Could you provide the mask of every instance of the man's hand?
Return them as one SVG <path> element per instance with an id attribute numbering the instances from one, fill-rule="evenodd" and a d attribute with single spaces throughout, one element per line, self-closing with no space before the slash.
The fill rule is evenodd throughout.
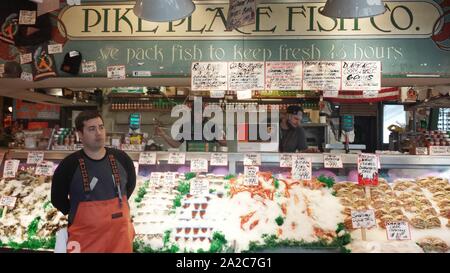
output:
<path id="1" fill-rule="evenodd" d="M 160 127 L 159 126 L 155 126 L 155 135 L 158 136 L 164 136 L 165 134 L 164 130 Z"/>

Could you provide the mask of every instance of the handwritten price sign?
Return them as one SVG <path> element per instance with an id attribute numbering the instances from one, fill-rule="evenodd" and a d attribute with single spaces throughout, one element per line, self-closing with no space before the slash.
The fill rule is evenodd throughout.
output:
<path id="1" fill-rule="evenodd" d="M 343 164 L 341 155 L 333 154 L 324 154 L 324 167 L 327 168 L 343 168 Z"/>
<path id="2" fill-rule="evenodd" d="M 352 210 L 351 213 L 352 220 L 352 224 L 353 228 L 369 228 L 376 225 L 375 215 L 374 210 Z"/>
<path id="3" fill-rule="evenodd" d="M 388 240 L 411 240 L 411 235 L 409 226 L 408 222 L 402 221 L 397 221 L 393 222 L 390 222 L 386 223 L 386 231 Z"/>

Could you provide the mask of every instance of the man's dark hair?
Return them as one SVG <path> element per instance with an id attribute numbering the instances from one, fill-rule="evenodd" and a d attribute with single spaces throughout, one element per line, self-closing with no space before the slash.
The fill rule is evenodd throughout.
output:
<path id="1" fill-rule="evenodd" d="M 84 123 L 84 122 L 98 117 L 103 121 L 103 119 L 101 115 L 98 111 L 94 110 L 85 110 L 78 115 L 75 120 L 75 126 L 77 131 L 83 131 Z"/>

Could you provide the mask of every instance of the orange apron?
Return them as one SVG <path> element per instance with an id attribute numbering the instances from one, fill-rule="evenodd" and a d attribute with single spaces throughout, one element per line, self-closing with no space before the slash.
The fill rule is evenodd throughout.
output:
<path id="1" fill-rule="evenodd" d="M 80 202 L 72 224 L 68 227 L 68 236 L 67 253 L 90 253 L 95 252 L 118 253 L 131 253 L 133 250 L 134 228 L 131 221 L 130 210 L 127 201 L 126 195 L 121 195 L 119 190 L 120 184 L 120 177 L 115 159 L 112 155 L 108 155 L 113 174 L 117 196 L 112 199 L 99 201 L 88 201 Z M 89 200 L 90 189 L 86 166 L 83 157 L 79 159 L 81 174 L 82 172 L 84 190 L 87 195 Z"/>

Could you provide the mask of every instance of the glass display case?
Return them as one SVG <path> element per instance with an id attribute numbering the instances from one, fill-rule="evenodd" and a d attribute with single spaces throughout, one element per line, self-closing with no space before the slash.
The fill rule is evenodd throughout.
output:
<path id="1" fill-rule="evenodd" d="M 334 169 L 324 168 L 323 154 L 302 154 L 306 158 L 310 158 L 312 165 L 312 180 L 300 180 L 291 178 L 291 167 L 279 167 L 287 162 L 286 157 L 276 153 L 260 153 L 261 164 L 256 168 L 244 166 L 245 154 L 231 153 L 221 154 L 223 166 L 211 166 L 212 153 L 185 153 L 185 164 L 169 164 L 170 152 L 156 152 L 156 165 L 138 165 L 139 152 L 129 152 L 130 157 L 135 161 L 138 174 L 137 186 L 129 201 L 136 233 L 134 248 L 136 252 L 255 252 L 259 251 L 296 252 L 312 251 L 325 252 L 351 251 L 356 252 L 400 252 L 447 251 L 450 244 L 450 183 L 450 156 L 380 155 L 379 185 L 371 188 L 358 186 L 357 154 L 341 154 L 343 168 Z M 26 165 L 28 150 L 11 150 L 6 159 L 20 159 L 19 172 L 15 178 L 3 178 L 0 182 L 0 195 L 17 197 L 15 208 L 9 208 L 4 220 L 0 222 L 0 240 L 4 246 L 20 248 L 51 248 L 54 231 L 67 224 L 65 218 L 49 204 L 50 178 L 33 175 L 33 165 Z M 353 228 L 352 211 L 372 210 L 375 218 L 375 225 L 364 229 Z M 385 227 L 394 222 L 406 222 L 408 234 L 392 239 Z M 70 152 L 45 151 L 44 159 L 57 163 Z M 200 172 L 191 172 L 193 161 Z"/>

